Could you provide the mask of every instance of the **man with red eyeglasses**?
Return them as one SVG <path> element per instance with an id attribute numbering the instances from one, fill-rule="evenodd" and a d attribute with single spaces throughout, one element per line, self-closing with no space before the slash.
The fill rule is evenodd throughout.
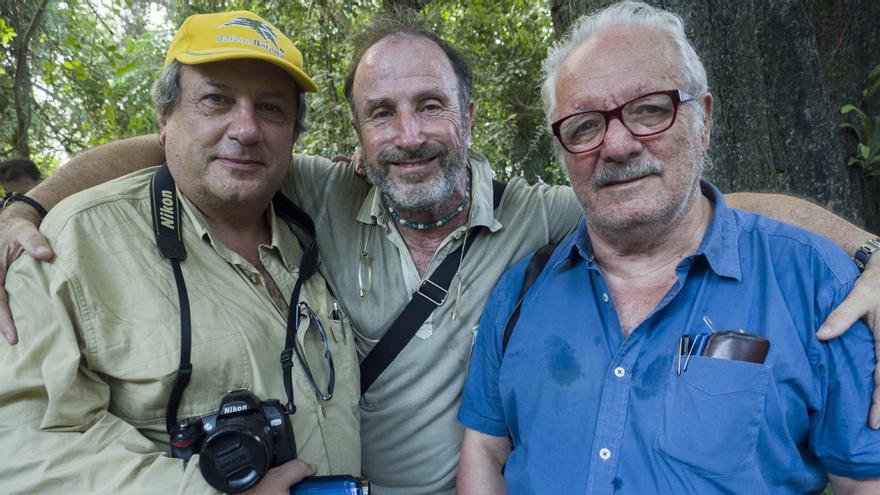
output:
<path id="1" fill-rule="evenodd" d="M 676 15 L 641 3 L 623 2 L 581 20 L 570 35 L 552 50 L 545 64 L 544 100 L 549 124 L 558 141 L 560 156 L 587 219 L 554 250 L 521 302 L 513 336 L 505 343 L 504 332 L 519 296 L 530 260 L 523 260 L 502 277 L 485 307 L 458 416 L 465 429 L 458 479 L 459 493 L 819 493 L 830 479 L 836 493 L 877 493 L 880 488 L 880 433 L 865 425 L 864 410 L 871 401 L 874 350 L 869 329 L 859 321 L 842 337 L 823 344 L 814 335 L 824 319 L 849 292 L 859 272 L 846 253 L 817 236 L 767 218 L 728 207 L 720 191 L 700 177 L 710 137 L 713 102 L 702 65 Z"/>

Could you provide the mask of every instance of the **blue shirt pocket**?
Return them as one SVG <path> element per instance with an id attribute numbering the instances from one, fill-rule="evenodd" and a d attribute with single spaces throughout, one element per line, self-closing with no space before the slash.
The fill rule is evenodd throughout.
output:
<path id="1" fill-rule="evenodd" d="M 770 368 L 764 365 L 745 362 L 697 356 L 692 356 L 685 371 L 679 377 L 673 373 L 666 391 L 663 413 L 659 426 L 654 448 L 669 457 L 684 464 L 702 477 L 723 476 L 742 469 L 754 463 L 758 435 L 763 421 L 764 409 L 770 376 Z"/>

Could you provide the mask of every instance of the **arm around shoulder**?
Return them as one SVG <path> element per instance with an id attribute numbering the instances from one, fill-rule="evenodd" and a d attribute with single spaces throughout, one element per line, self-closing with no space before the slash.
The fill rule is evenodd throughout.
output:
<path id="1" fill-rule="evenodd" d="M 806 200 L 781 194 L 755 193 L 740 192 L 725 195 L 726 202 L 732 207 L 757 213 L 801 228 L 830 239 L 843 248 L 850 256 L 863 244 L 874 236 L 853 224 L 818 205 Z"/>
<path id="2" fill-rule="evenodd" d="M 48 210 L 52 208 L 63 199 L 77 192 L 138 170 L 161 164 L 165 161 L 164 148 L 159 142 L 158 136 L 154 134 L 116 141 L 81 152 L 61 167 L 50 177 L 28 192 L 28 196 L 32 197 Z"/>

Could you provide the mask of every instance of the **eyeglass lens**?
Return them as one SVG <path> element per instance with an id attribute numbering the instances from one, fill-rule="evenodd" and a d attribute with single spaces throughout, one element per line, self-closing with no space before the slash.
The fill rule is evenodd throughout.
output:
<path id="1" fill-rule="evenodd" d="M 663 132 L 671 126 L 675 116 L 675 105 L 673 99 L 667 94 L 651 94 L 631 101 L 622 106 L 620 116 L 623 124 L 634 136 L 645 136 Z M 564 145 L 572 152 L 588 150 L 599 146 L 603 141 L 607 125 L 605 115 L 611 112 L 592 111 L 574 115 L 563 121 L 559 129 L 559 135 Z"/>

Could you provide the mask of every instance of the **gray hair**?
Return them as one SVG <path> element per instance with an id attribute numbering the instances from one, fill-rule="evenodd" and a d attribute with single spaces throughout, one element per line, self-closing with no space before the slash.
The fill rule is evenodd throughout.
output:
<path id="1" fill-rule="evenodd" d="M 152 85 L 151 94 L 157 116 L 166 117 L 172 112 L 179 102 L 181 90 L 180 85 L 180 75 L 183 64 L 175 59 L 163 68 Z M 295 119 L 295 131 L 297 136 L 306 130 L 306 123 L 307 105 L 305 93 L 295 86 L 297 94 L 297 107 Z"/>
<path id="2" fill-rule="evenodd" d="M 587 41 L 589 37 L 605 28 L 613 26 L 640 26 L 652 29 L 669 36 L 678 53 L 681 74 L 687 87 L 683 89 L 696 96 L 709 90 L 705 69 L 700 59 L 685 33 L 682 19 L 674 13 L 653 7 L 643 2 L 624 1 L 580 18 L 566 36 L 551 48 L 543 64 L 544 81 L 541 90 L 548 127 L 556 119 L 555 115 L 557 103 L 555 90 L 558 73 L 563 64 L 573 51 Z"/>

